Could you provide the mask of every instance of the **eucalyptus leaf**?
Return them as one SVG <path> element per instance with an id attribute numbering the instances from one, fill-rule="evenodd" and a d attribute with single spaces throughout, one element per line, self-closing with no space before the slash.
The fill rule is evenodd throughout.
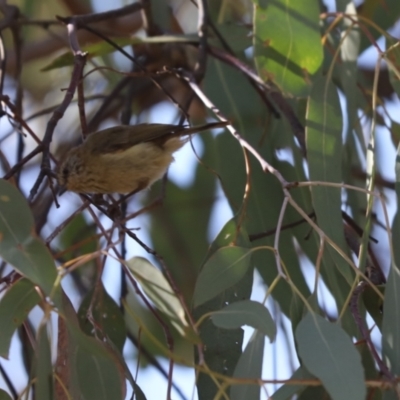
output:
<path id="1" fill-rule="evenodd" d="M 329 322 L 317 314 L 308 313 L 298 325 L 296 331 L 296 339 L 298 347 L 298 353 L 307 370 L 321 380 L 324 386 L 333 400 L 341 400 L 347 398 L 355 400 L 365 400 L 366 396 L 366 390 L 364 374 L 360 356 L 350 338 L 338 325 Z"/>
<path id="2" fill-rule="evenodd" d="M 8 393 L 2 389 L 0 389 L 0 400 L 12 400 L 12 399 Z"/>
<path id="3" fill-rule="evenodd" d="M 24 322 L 32 308 L 39 303 L 41 299 L 33 284 L 28 279 L 21 279 L 13 284 L 5 293 L 0 302 L 0 357 L 8 358 L 10 345 L 13 334 L 18 327 Z"/>
<path id="4" fill-rule="evenodd" d="M 255 330 L 238 362 L 234 372 L 234 378 L 244 378 L 261 379 L 263 357 L 264 351 L 264 334 L 256 330 Z M 242 384 L 238 385 L 232 385 L 230 392 L 230 400 L 254 399 L 258 399 L 260 394 L 260 386 L 257 384 Z"/>
<path id="5" fill-rule="evenodd" d="M 307 94 L 309 89 L 309 77 L 317 72 L 322 63 L 323 56 L 319 26 L 319 0 L 309 0 L 305 2 L 300 2 L 296 0 L 269 0 L 265 9 L 257 1 L 254 8 L 255 20 L 255 32 L 254 37 L 255 59 L 259 75 L 265 80 L 272 80 L 280 87 L 283 92 L 288 92 L 297 96 L 303 96 Z"/>
<path id="6" fill-rule="evenodd" d="M 207 261 L 200 273 L 196 284 L 193 298 L 195 307 L 211 299 L 223 291 L 229 288 L 239 281 L 243 277 L 250 266 L 252 251 L 244 248 L 230 246 L 221 248 L 212 255 Z"/>
<path id="7" fill-rule="evenodd" d="M 136 279 L 140 284 L 147 295 L 161 312 L 168 317 L 168 319 L 183 337 L 189 326 L 185 318 L 185 313 L 179 299 L 164 276 L 159 269 L 158 269 L 147 260 L 141 257 L 135 257 L 127 261 L 127 266 Z"/>
<path id="8" fill-rule="evenodd" d="M 15 187 L 1 178 L 0 186 L 0 256 L 23 275 L 42 288 L 46 295 L 51 296 L 55 303 L 60 307 L 60 287 L 54 287 L 57 276 L 57 272 L 53 258 L 48 249 L 40 239 L 35 236 L 34 231 L 34 222 L 33 217 L 26 200 L 19 191 Z"/>
<path id="9" fill-rule="evenodd" d="M 55 383 L 53 375 L 53 370 L 51 356 L 51 343 L 47 334 L 47 326 L 44 324 L 39 327 L 38 334 L 37 346 L 35 355 L 36 361 L 35 376 L 31 377 L 35 380 L 35 394 L 39 400 L 54 400 L 54 385 Z"/>
<path id="10" fill-rule="evenodd" d="M 246 325 L 250 326 L 256 329 L 261 333 L 269 337 L 271 342 L 275 340 L 276 332 L 276 327 L 269 311 L 264 305 L 258 302 L 250 300 L 244 300 L 242 301 L 235 302 L 214 313 L 211 317 L 214 324 L 219 327 L 227 329 L 234 329 Z"/>

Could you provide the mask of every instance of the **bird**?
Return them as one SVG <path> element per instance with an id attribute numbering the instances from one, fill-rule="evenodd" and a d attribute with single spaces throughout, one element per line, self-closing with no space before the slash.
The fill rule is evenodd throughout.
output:
<path id="1" fill-rule="evenodd" d="M 65 158 L 60 165 L 57 174 L 58 181 L 61 187 L 72 192 L 87 194 L 109 194 L 114 193 L 127 194 L 136 193 L 150 186 L 164 175 L 173 160 L 173 153 L 180 149 L 187 141 L 190 135 L 200 132 L 229 125 L 229 121 L 222 121 L 191 127 L 171 124 L 149 123 L 134 125 L 121 125 L 91 133 L 86 138 L 83 143 L 69 150 Z"/>

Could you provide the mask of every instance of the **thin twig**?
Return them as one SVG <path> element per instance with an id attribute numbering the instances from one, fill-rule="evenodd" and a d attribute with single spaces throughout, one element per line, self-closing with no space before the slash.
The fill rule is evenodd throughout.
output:
<path id="1" fill-rule="evenodd" d="M 73 22 L 79 28 L 87 24 L 99 22 L 125 16 L 132 13 L 140 11 L 142 8 L 142 4 L 136 2 L 121 8 L 108 11 L 100 13 L 77 15 L 70 17 L 66 17 L 56 16 L 57 19 L 67 25 Z"/>
<path id="2" fill-rule="evenodd" d="M 69 23 L 67 27 L 69 35 L 71 48 L 74 54 L 74 65 L 69 86 L 65 93 L 64 99 L 60 105 L 54 112 L 52 116 L 48 122 L 42 143 L 39 146 L 43 154 L 41 170 L 37 179 L 30 193 L 29 200 L 32 200 L 36 193 L 44 178 L 49 175 L 49 171 L 51 171 L 51 167 L 49 159 L 50 147 L 54 130 L 58 122 L 63 116 L 73 97 L 82 75 L 82 72 L 86 62 L 86 53 L 84 53 L 80 50 L 76 35 L 76 27 L 74 23 Z M 53 190 L 54 197 L 57 204 L 56 196 Z M 50 184 L 53 182 L 50 178 Z"/>

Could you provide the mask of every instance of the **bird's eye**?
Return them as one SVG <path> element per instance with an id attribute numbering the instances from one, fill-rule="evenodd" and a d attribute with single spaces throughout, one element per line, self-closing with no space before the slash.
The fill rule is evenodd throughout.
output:
<path id="1" fill-rule="evenodd" d="M 62 171 L 62 174 L 64 178 L 68 178 L 67 177 L 69 174 L 69 170 L 66 166 Z"/>

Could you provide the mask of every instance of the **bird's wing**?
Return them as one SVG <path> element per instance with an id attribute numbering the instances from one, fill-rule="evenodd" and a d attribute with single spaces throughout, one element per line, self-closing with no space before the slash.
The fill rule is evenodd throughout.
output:
<path id="1" fill-rule="evenodd" d="M 227 121 L 221 121 L 192 127 L 188 127 L 184 125 L 180 126 L 171 124 L 159 124 L 155 123 L 149 124 L 146 123 L 132 126 L 124 125 L 110 128 L 90 134 L 87 138 L 87 145 L 91 150 L 93 154 L 100 154 L 117 152 L 125 150 L 140 143 L 153 141 L 157 146 L 163 146 L 168 137 L 175 136 L 175 137 L 193 134 L 199 132 L 208 130 L 219 127 L 224 127 L 230 123 Z"/>
<path id="2" fill-rule="evenodd" d="M 110 153 L 122 151 L 140 143 L 152 141 L 156 141 L 168 135 L 175 134 L 184 134 L 185 126 L 180 127 L 175 125 L 161 124 L 138 124 L 140 125 L 129 126 L 125 125 L 113 127 L 90 134 L 86 140 L 91 142 L 89 147 L 90 147 L 93 153 L 98 154 Z"/>

